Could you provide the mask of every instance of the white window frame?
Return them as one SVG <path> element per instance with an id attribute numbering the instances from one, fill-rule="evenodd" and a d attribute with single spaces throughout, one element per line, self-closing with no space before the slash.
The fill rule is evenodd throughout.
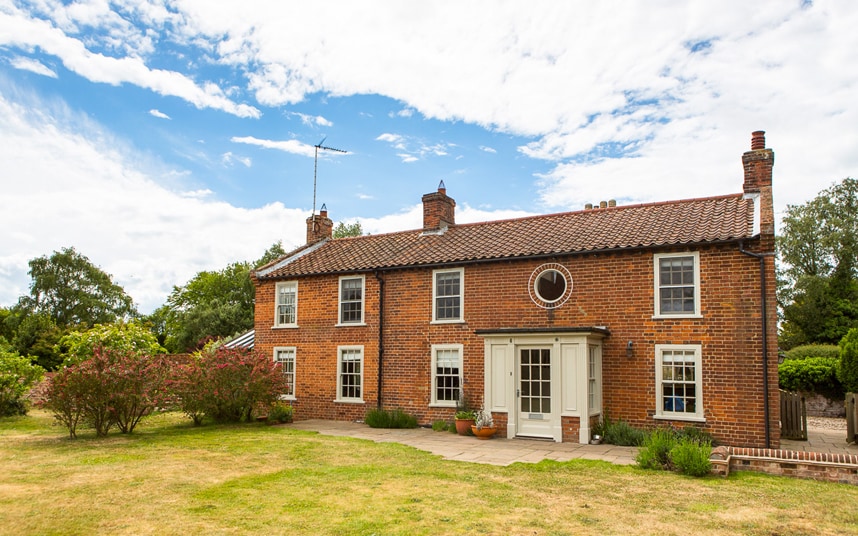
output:
<path id="1" fill-rule="evenodd" d="M 447 323 L 462 323 L 464 320 L 464 268 L 449 268 L 432 270 L 432 323 L 438 324 Z M 438 287 L 437 283 L 439 274 L 458 273 L 459 277 L 459 314 L 458 318 L 447 318 L 437 319 L 437 302 L 438 298 L 444 298 L 452 296 L 438 296 Z"/>
<path id="2" fill-rule="evenodd" d="M 656 379 L 655 392 L 655 419 L 661 419 L 700 422 L 705 422 L 703 400 L 702 377 L 702 345 L 697 345 L 656 344 L 655 349 L 655 375 Z M 695 413 L 670 411 L 665 410 L 662 398 L 663 388 L 663 359 L 665 351 L 672 351 L 693 352 L 692 360 L 694 364 L 695 405 Z"/>
<path id="3" fill-rule="evenodd" d="M 297 349 L 293 346 L 279 346 L 273 348 L 273 361 L 283 364 L 284 371 L 283 375 L 291 375 L 291 393 L 287 393 L 281 394 L 280 398 L 284 400 L 295 400 L 297 372 Z M 291 352 L 291 357 L 292 369 L 291 373 L 286 372 L 285 360 L 278 359 L 280 352 Z"/>
<path id="4" fill-rule="evenodd" d="M 653 318 L 701 318 L 700 265 L 699 252 L 693 252 L 662 253 L 653 255 L 654 275 L 654 313 Z M 661 312 L 661 304 L 660 291 L 662 287 L 660 283 L 660 260 L 670 258 L 678 258 L 681 257 L 691 257 L 693 261 L 694 312 Z"/>
<path id="5" fill-rule="evenodd" d="M 435 407 L 456 407 L 461 390 L 464 386 L 463 381 L 463 344 L 433 344 L 431 347 L 431 384 L 430 388 L 431 394 L 431 399 L 430 406 Z M 458 368 L 459 388 L 457 389 L 453 400 L 437 400 L 437 359 L 439 352 L 444 352 L 454 350 L 458 353 Z"/>
<path id="6" fill-rule="evenodd" d="M 601 414 L 602 410 L 602 369 L 601 346 L 592 344 L 587 345 L 587 372 L 588 378 L 587 389 L 589 412 L 590 416 Z"/>
<path id="7" fill-rule="evenodd" d="M 338 346 L 337 351 L 337 389 L 335 402 L 346 403 L 364 403 L 363 396 L 365 390 L 364 373 L 365 369 L 364 364 L 364 346 L 360 345 L 352 346 Z M 358 375 L 360 383 L 359 385 L 360 393 L 359 397 L 342 397 L 343 379 L 343 357 L 346 352 L 351 353 L 355 351 L 359 352 L 360 371 Z"/>
<path id="8" fill-rule="evenodd" d="M 365 295 L 366 291 L 365 286 L 365 275 L 350 275 L 348 276 L 340 276 L 338 283 L 338 309 L 337 326 L 361 326 L 365 325 Z M 343 310 L 343 282 L 347 280 L 355 280 L 357 279 L 361 280 L 360 319 L 355 321 L 350 321 L 344 322 L 342 318 Z"/>
<path id="9" fill-rule="evenodd" d="M 297 328 L 298 308 L 298 281 L 287 281 L 283 282 L 278 282 L 275 286 L 274 313 L 274 328 Z M 294 322 L 289 323 L 287 322 L 281 323 L 279 311 L 280 309 L 280 304 L 279 300 L 281 293 L 281 288 L 285 287 L 291 287 L 295 296 L 294 305 Z"/>

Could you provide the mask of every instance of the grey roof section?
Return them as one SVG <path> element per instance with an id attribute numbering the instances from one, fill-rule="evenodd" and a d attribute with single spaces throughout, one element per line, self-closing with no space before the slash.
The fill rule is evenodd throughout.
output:
<path id="1" fill-rule="evenodd" d="M 224 344 L 224 347 L 229 348 L 244 348 L 253 349 L 255 342 L 255 331 L 256 330 L 252 329 L 242 334 L 230 341 Z"/>

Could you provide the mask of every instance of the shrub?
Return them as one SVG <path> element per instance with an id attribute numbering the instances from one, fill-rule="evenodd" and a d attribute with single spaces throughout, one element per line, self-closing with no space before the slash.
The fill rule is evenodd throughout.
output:
<path id="1" fill-rule="evenodd" d="M 134 322 L 111 324 L 98 324 L 85 331 L 73 331 L 61 338 L 56 349 L 62 352 L 65 358 L 64 365 L 69 366 L 83 361 L 93 356 L 97 348 L 105 348 L 125 354 L 152 355 L 164 354 L 166 350 L 158 344 L 156 336 L 147 328 Z"/>
<path id="2" fill-rule="evenodd" d="M 293 420 L 293 408 L 291 405 L 280 402 L 275 402 L 269 409 L 267 419 L 269 423 L 291 423 Z"/>
<path id="3" fill-rule="evenodd" d="M 672 428 L 656 428 L 646 434 L 637 456 L 636 461 L 640 467 L 650 469 L 673 470 L 689 476 L 705 476 L 711 472 L 711 463 L 709 458 L 711 454 L 711 442 L 708 438 L 708 434 L 697 428 L 689 426 L 681 430 L 676 430 Z"/>
<path id="4" fill-rule="evenodd" d="M 451 424 L 444 420 L 435 420 L 432 424 L 432 430 L 438 432 L 449 431 Z M 453 426 L 454 431 L 456 426 Z"/>
<path id="5" fill-rule="evenodd" d="M 399 409 L 389 411 L 381 409 L 373 409 L 368 411 L 365 417 L 365 423 L 372 428 L 417 428 L 417 419 Z"/>
<path id="6" fill-rule="evenodd" d="M 28 403 L 26 396 L 34 384 L 42 378 L 45 371 L 40 366 L 31 364 L 30 360 L 17 354 L 7 347 L 0 347 L 0 417 L 14 415 L 26 415 L 28 408 Z"/>
<path id="7" fill-rule="evenodd" d="M 847 333 L 839 343 L 840 353 L 840 357 L 837 369 L 837 376 L 845 391 L 854 393 L 858 391 L 858 328 L 853 328 Z"/>
<path id="8" fill-rule="evenodd" d="M 837 368 L 838 360 L 834 358 L 820 357 L 808 357 L 804 359 L 787 360 L 778 366 L 779 382 L 780 388 L 785 390 L 817 393 L 833 400 L 839 400 L 844 398 L 844 386 L 837 377 Z"/>
<path id="9" fill-rule="evenodd" d="M 278 401 L 281 394 L 287 391 L 287 380 L 282 371 L 281 364 L 275 362 L 267 356 L 250 349 L 221 347 L 212 351 L 199 353 L 189 364 L 177 366 L 171 384 L 171 390 L 177 398 L 181 409 L 197 424 L 201 423 L 204 415 L 217 422 L 238 422 L 251 420 L 255 407 L 267 407 Z"/>
<path id="10" fill-rule="evenodd" d="M 677 437 L 679 440 L 686 439 L 702 444 L 707 444 L 711 446 L 716 445 L 716 442 L 708 432 L 696 426 L 688 425 L 677 431 Z"/>
<path id="11" fill-rule="evenodd" d="M 785 352 L 785 360 L 799 360 L 814 357 L 839 358 L 840 349 L 837 345 L 817 344 L 813 344 L 809 345 L 804 345 L 795 347 Z"/>
<path id="12" fill-rule="evenodd" d="M 670 461 L 677 472 L 690 476 L 699 477 L 708 475 L 711 471 L 711 464 L 710 457 L 712 449 L 710 444 L 705 442 L 701 443 L 686 438 L 679 441 L 672 449 L 669 454 Z"/>
<path id="13" fill-rule="evenodd" d="M 636 460 L 639 466 L 646 469 L 657 469 L 662 470 L 671 468 L 670 454 L 677 443 L 677 437 L 673 430 L 666 428 L 656 428 L 646 434 L 642 442 L 641 448 L 636 456 Z"/>
<path id="14" fill-rule="evenodd" d="M 155 408 L 163 406 L 168 397 L 167 384 L 169 369 L 167 362 L 159 355 L 154 356 L 120 352 L 113 355 L 111 365 L 107 377 L 112 389 L 110 400 L 113 416 L 117 426 L 122 433 L 131 433 L 143 417 L 149 415 Z"/>
<path id="15" fill-rule="evenodd" d="M 66 426 L 72 438 L 76 437 L 76 429 L 81 420 L 94 428 L 97 436 L 105 436 L 114 424 L 124 433 L 131 433 L 143 417 L 149 414 L 165 400 L 167 368 L 162 358 L 128 351 L 115 350 L 97 347 L 92 356 L 76 364 L 62 368 L 52 376 L 45 393 L 45 407 L 53 412 L 56 419 Z"/>
<path id="16" fill-rule="evenodd" d="M 606 419 L 603 428 L 603 439 L 605 443 L 621 446 L 640 446 L 644 438 L 644 432 L 633 427 L 629 424 L 623 421 L 611 422 Z"/>

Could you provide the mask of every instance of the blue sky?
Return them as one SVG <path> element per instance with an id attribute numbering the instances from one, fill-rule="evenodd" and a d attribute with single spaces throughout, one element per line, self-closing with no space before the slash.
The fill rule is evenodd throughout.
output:
<path id="1" fill-rule="evenodd" d="M 37 1 L 0 0 L 0 249 L 0 305 L 10 305 L 28 291 L 27 260 L 71 245 L 113 276 L 147 313 L 163 303 L 173 286 L 183 284 L 197 272 L 256 258 L 277 239 L 288 249 L 301 245 L 313 202 L 313 146 L 321 141 L 349 153 L 321 152 L 318 166 L 317 209 L 325 202 L 334 221 L 360 221 L 368 233 L 415 229 L 421 225 L 420 195 L 434 191 L 442 179 L 457 202 L 457 221 L 466 222 L 581 209 L 585 203 L 615 198 L 621 204 L 736 193 L 741 190 L 741 154 L 750 148 L 750 132 L 762 128 L 775 155 L 775 210 L 803 202 L 858 169 L 858 57 L 858 10 L 852 1 L 600 2 L 225 2 L 209 0 Z"/>

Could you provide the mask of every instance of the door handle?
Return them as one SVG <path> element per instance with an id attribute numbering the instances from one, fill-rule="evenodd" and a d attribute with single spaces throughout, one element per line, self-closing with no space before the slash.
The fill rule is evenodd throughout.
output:
<path id="1" fill-rule="evenodd" d="M 520 398 L 520 389 L 516 389 L 516 398 Z"/>

